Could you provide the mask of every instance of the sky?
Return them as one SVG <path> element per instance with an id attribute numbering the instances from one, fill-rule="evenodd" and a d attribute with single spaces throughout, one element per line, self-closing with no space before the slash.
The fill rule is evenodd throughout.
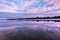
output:
<path id="1" fill-rule="evenodd" d="M 53 11 L 60 10 L 59 6 L 60 8 L 60 1 L 58 0 L 0 0 L 0 12 L 12 12 L 17 13 L 15 12 L 20 13 L 37 13 L 48 12 L 46 11 L 50 12 Z"/>
<path id="2" fill-rule="evenodd" d="M 38 12 L 40 16 L 44 15 L 42 16 L 53 15 L 60 15 L 60 0 L 0 0 L 0 12 L 1 12 L 10 12 L 7 14 L 12 13 L 11 16 L 12 14 L 13 16 L 13 13 L 15 16 L 16 14 L 15 15 L 14 12 L 15 13 L 19 14 L 19 16 L 21 12 L 22 14 L 25 13 L 30 13 L 31 15 L 31 13 L 35 14 L 36 13 L 37 14 Z M 1 14 L 0 16 L 1 18 L 1 15 L 5 15 L 5 14 L 0 13 Z M 5 16 L 3 16 L 3 17 L 4 17 Z"/>

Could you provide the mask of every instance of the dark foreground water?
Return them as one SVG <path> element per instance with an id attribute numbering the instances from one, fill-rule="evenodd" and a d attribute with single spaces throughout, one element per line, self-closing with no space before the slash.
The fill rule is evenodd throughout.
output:
<path id="1" fill-rule="evenodd" d="M 0 40 L 60 40 L 60 22 L 55 22 L 49 21 L 51 22 L 44 21 L 46 22 L 42 21 L 37 22 L 35 21 L 25 21 L 11 20 L 0 20 Z"/>

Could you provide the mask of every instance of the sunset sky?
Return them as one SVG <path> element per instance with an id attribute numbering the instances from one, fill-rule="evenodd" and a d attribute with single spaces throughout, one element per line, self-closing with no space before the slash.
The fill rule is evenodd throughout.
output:
<path id="1" fill-rule="evenodd" d="M 41 14 L 45 16 L 48 15 L 60 15 L 60 0 L 0 0 L 0 12 L 5 12 L 14 13 L 20 13 L 18 14 L 23 13 L 21 14 L 26 13 L 39 13 L 41 16 Z M 0 13 L 0 14 L 1 14 L 2 13 Z"/>
<path id="2" fill-rule="evenodd" d="M 0 0 L 0 12 L 11 12 L 24 13 L 37 13 L 49 11 L 58 10 L 60 9 L 59 6 L 60 8 L 60 1 L 58 0 Z"/>

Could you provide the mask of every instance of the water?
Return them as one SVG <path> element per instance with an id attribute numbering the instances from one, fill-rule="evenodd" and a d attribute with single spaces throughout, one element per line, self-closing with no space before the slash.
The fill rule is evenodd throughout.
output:
<path id="1" fill-rule="evenodd" d="M 60 22 L 55 22 L 51 21 L 47 22 L 49 21 L 37 21 L 39 22 L 35 21 L 25 21 L 13 20 L 0 20 L 0 27 L 4 27 L 17 26 L 24 27 L 25 25 L 25 28 L 28 24 L 29 26 L 32 25 L 38 25 L 36 26 L 41 25 L 50 26 L 54 27 L 52 26 L 59 27 L 60 27 Z"/>
<path id="2" fill-rule="evenodd" d="M 38 37 L 38 39 L 41 39 L 39 37 L 42 37 L 42 39 L 44 39 L 43 37 L 46 37 L 48 39 L 49 36 L 49 39 L 51 39 L 50 37 L 52 37 L 54 40 L 56 35 L 57 36 L 56 39 L 58 39 L 60 37 L 59 35 L 60 35 L 60 22 L 53 22 L 53 21 L 50 21 L 48 22 L 48 21 L 39 21 L 38 23 L 37 21 L 19 21 L 19 20 L 0 20 L 0 40 L 17 40 L 21 38 L 23 38 L 22 40 L 24 39 L 25 40 L 24 38 L 26 38 L 27 37 L 27 40 L 30 40 L 31 39 L 31 40 L 35 39 L 36 37 Z M 29 37 L 31 37 L 30 39 L 28 39 Z M 17 39 L 14 38 L 17 37 Z M 13 39 L 11 38 L 14 37 Z M 49 35 L 46 35 L 49 34 Z M 45 33 L 45 32 L 47 32 Z M 43 30 L 43 31 L 42 31 Z M 25 35 L 25 36 L 24 35 Z M 45 36 L 44 36 L 45 35 Z M 43 36 L 43 37 L 42 37 Z M 53 37 L 52 36 L 53 36 Z M 24 38 L 23 38 L 24 37 Z M 33 38 L 32 37 L 33 37 Z M 31 38 L 32 38 L 32 39 Z"/>

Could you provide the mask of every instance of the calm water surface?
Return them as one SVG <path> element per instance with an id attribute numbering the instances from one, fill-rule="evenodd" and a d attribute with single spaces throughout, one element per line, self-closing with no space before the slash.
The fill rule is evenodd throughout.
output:
<path id="1" fill-rule="evenodd" d="M 0 20 L 0 27 L 8 27 L 12 26 L 23 27 L 35 25 L 35 26 L 40 27 L 40 25 L 43 26 L 50 26 L 55 27 L 53 26 L 57 27 L 60 27 L 60 22 L 55 22 L 51 21 L 47 22 L 49 21 L 38 21 L 40 22 L 34 21 L 25 21 L 13 20 Z"/>
<path id="2" fill-rule="evenodd" d="M 60 39 L 60 22 L 56 22 L 50 21 L 49 22 L 45 21 L 38 21 L 40 22 L 32 21 L 26 21 L 12 20 L 0 20 L 0 40 L 20 40 L 21 39 L 22 40 L 26 40 L 24 39 L 29 40 L 37 40 L 38 37 L 39 40 L 41 39 L 45 40 L 43 39 L 50 40 L 54 40 L 52 39 L 56 40 L 54 39 L 59 40 L 60 40 L 59 37 Z M 42 30 L 43 30 L 43 31 L 42 32 Z M 48 34 L 48 35 L 47 36 L 47 34 Z M 25 35 L 25 36 L 24 37 L 24 35 Z M 16 37 L 17 37 L 17 38 L 16 39 Z M 49 37 L 49 38 L 48 39 L 48 37 Z M 13 38 L 14 39 L 12 39 L 12 38 Z M 28 39 L 28 38 L 29 38 L 30 39 Z M 35 38 L 36 38 L 37 39 L 35 39 Z"/>

